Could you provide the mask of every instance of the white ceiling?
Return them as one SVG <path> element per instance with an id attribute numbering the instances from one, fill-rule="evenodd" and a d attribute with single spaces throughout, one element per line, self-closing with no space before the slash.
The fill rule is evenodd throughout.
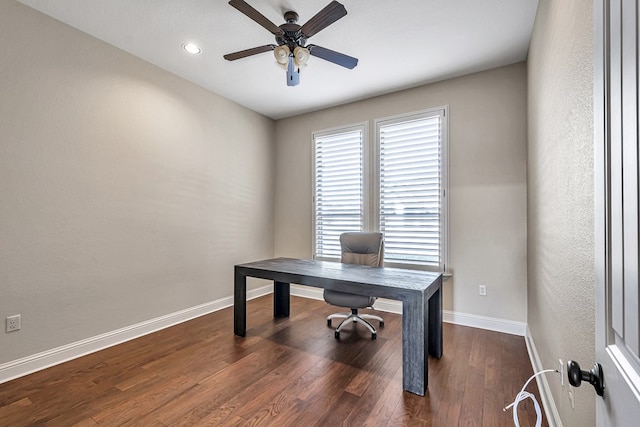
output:
<path id="1" fill-rule="evenodd" d="M 284 69 L 277 66 L 273 55 L 269 52 L 230 62 L 223 59 L 224 54 L 271 43 L 275 40 L 270 33 L 222 0 L 18 0 L 23 3 L 93 36 L 262 114 L 277 119 L 487 69 L 526 60 L 538 0 L 340 0 L 349 12 L 346 16 L 312 37 L 309 42 L 359 58 L 356 69 L 349 70 L 315 57 L 301 71 L 299 86 L 287 87 Z M 300 16 L 298 24 L 303 24 L 331 1 L 327 0 L 245 0 L 277 25 L 284 23 L 283 12 L 295 10 Z M 195 42 L 204 51 L 198 56 L 189 55 L 180 47 L 187 42 Z"/>

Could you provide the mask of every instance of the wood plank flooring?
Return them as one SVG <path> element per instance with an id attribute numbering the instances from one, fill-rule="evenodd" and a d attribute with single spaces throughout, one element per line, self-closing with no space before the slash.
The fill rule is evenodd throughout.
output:
<path id="1" fill-rule="evenodd" d="M 523 337 L 448 324 L 444 325 L 444 354 L 441 360 L 429 358 L 429 389 L 425 398 L 402 391 L 401 316 L 382 312 L 386 324 L 373 342 L 363 326 L 346 327 L 339 342 L 333 338 L 333 330 L 327 327 L 325 316 L 337 310 L 321 301 L 291 297 L 291 318 L 274 320 L 271 295 L 248 302 L 247 337 L 234 337 L 232 308 L 225 309 L 137 339 L 0 385 L 0 425 L 13 427 L 37 425 L 66 426 L 366 426 L 513 426 L 512 413 L 501 409 L 512 401 L 532 372 Z M 535 426 L 535 414 L 531 400 L 519 404 L 521 426 Z M 528 388 L 540 402 L 536 385 L 533 381 Z"/>

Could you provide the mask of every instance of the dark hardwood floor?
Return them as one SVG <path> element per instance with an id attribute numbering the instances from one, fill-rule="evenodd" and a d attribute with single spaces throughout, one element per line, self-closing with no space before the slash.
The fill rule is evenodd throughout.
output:
<path id="1" fill-rule="evenodd" d="M 274 320 L 271 295 L 248 302 L 247 337 L 234 337 L 232 307 L 0 385 L 0 425 L 13 427 L 36 425 L 69 426 L 179 426 L 183 425 L 242 426 L 513 426 L 511 411 L 503 412 L 502 408 L 512 401 L 532 372 L 523 337 L 448 324 L 444 324 L 444 354 L 441 360 L 429 358 L 429 389 L 426 396 L 421 397 L 402 391 L 401 316 L 382 312 L 386 324 L 373 342 L 363 326 L 345 328 L 340 341 L 334 339 L 332 330 L 326 326 L 325 316 L 338 310 L 320 301 L 291 297 L 291 318 Z M 536 425 L 532 401 L 528 400 L 519 405 L 520 422 L 523 427 Z M 533 381 L 528 388 L 540 402 L 536 385 Z"/>

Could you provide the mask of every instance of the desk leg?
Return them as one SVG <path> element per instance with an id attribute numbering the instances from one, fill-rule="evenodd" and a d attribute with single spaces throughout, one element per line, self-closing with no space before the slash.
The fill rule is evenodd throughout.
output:
<path id="1" fill-rule="evenodd" d="M 440 359 L 443 353 L 442 313 L 442 292 L 440 286 L 437 291 L 429 298 L 429 330 L 428 334 L 429 340 L 428 344 L 429 350 L 429 354 L 434 357 Z"/>
<path id="2" fill-rule="evenodd" d="M 274 281 L 274 317 L 289 317 L 290 313 L 290 284 L 282 282 Z"/>
<path id="3" fill-rule="evenodd" d="M 246 332 L 246 276 L 235 267 L 234 278 L 234 334 L 240 336 L 245 336 Z"/>
<path id="4" fill-rule="evenodd" d="M 403 389 L 412 393 L 422 396 L 425 394 L 428 382 L 427 348 L 428 338 L 428 332 L 429 306 L 424 294 L 419 294 L 408 300 L 403 301 L 402 328 L 403 354 Z"/>

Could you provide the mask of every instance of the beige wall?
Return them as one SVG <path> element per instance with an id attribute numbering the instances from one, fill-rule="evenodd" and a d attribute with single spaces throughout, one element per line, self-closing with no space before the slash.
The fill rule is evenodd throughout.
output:
<path id="1" fill-rule="evenodd" d="M 312 253 L 312 150 L 311 135 L 313 131 L 366 121 L 375 119 L 449 104 L 450 201 L 450 265 L 453 271 L 453 279 L 445 281 L 444 308 L 458 312 L 522 322 L 526 321 L 526 69 L 524 62 L 513 65 L 375 98 L 278 121 L 276 125 L 276 153 L 275 253 L 279 256 L 310 257 Z M 477 290 L 480 283 L 487 286 L 487 297 L 480 297 Z"/>
<path id="2" fill-rule="evenodd" d="M 273 255 L 273 121 L 196 86 L 13 1 L 1 1 L 0 6 L 0 264 L 0 318 L 15 314 L 22 314 L 22 331 L 0 335 L 0 363 L 12 360 L 231 295 L 234 263 Z"/>
<path id="3" fill-rule="evenodd" d="M 588 0 L 572 0 L 562 1 L 540 0 L 528 61 L 529 88 L 528 209 L 528 324 L 543 366 L 555 369 L 559 358 L 576 360 L 586 367 L 595 360 L 594 327 L 594 194 L 593 171 L 593 55 L 592 2 Z M 576 388 L 576 410 L 570 408 L 567 386 L 563 391 L 555 378 L 548 381 L 564 426 L 594 426 L 594 393 L 591 387 Z"/>

